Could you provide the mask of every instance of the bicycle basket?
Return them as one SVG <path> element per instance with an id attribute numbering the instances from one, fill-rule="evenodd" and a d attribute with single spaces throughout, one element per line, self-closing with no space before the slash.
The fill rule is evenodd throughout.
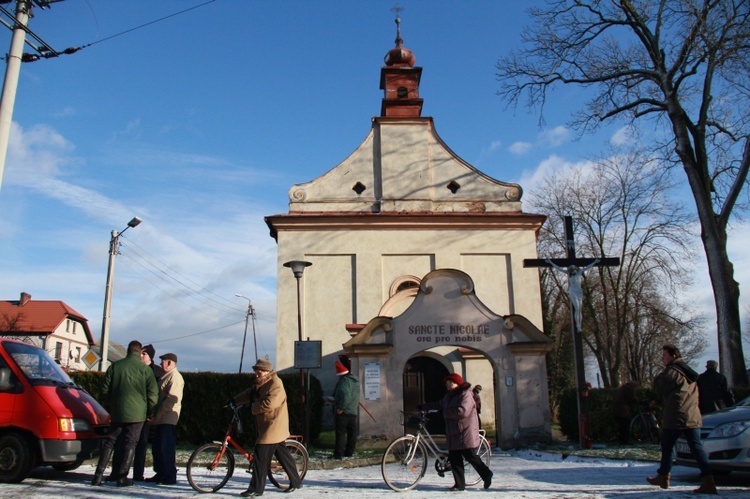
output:
<path id="1" fill-rule="evenodd" d="M 401 414 L 401 424 L 406 427 L 419 428 L 422 420 L 419 415 L 415 414 L 406 413 L 402 411 Z"/>

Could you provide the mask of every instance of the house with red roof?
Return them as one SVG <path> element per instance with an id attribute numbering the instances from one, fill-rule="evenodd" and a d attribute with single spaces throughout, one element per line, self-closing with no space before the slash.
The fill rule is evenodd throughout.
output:
<path id="1" fill-rule="evenodd" d="M 82 358 L 94 343 L 93 337 L 89 327 L 87 318 L 61 300 L 32 300 L 30 294 L 22 292 L 19 300 L 0 300 L 0 335 L 17 339 L 43 348 L 63 367 L 68 370 L 88 370 Z"/>

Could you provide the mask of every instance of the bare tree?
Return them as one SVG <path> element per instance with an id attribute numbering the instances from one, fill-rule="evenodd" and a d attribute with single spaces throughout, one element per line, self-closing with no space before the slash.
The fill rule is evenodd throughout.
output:
<path id="1" fill-rule="evenodd" d="M 586 106 L 575 113 L 573 123 L 583 133 L 613 119 L 625 119 L 634 124 L 655 126 L 654 145 L 662 151 L 668 164 L 682 166 L 694 199 L 715 302 L 721 369 L 734 385 L 748 385 L 741 339 L 739 289 L 727 251 L 727 226 L 745 185 L 750 165 L 750 0 L 549 0 L 545 8 L 529 10 L 535 23 L 523 33 L 524 48 L 497 61 L 499 93 L 510 105 L 517 105 L 523 97 L 527 105 L 539 107 L 541 121 L 548 91 L 559 85 L 571 84 L 585 87 L 591 96 Z"/>
<path id="2" fill-rule="evenodd" d="M 650 380 L 654 365 L 665 342 L 676 342 L 687 355 L 696 354 L 702 345 L 697 328 L 699 320 L 676 313 L 680 308 L 675 293 L 690 282 L 686 270 L 691 264 L 689 241 L 684 237 L 690 220 L 679 206 L 668 198 L 672 186 L 668 172 L 655 166 L 653 161 L 635 151 L 611 156 L 582 167 L 548 176 L 541 187 L 530 194 L 531 207 L 549 217 L 539 237 L 545 244 L 557 246 L 557 253 L 566 248 L 561 226 L 566 215 L 572 216 L 576 224 L 576 245 L 581 254 L 619 256 L 621 267 L 599 267 L 589 270 L 584 277 L 583 331 L 585 343 L 595 358 L 605 387 L 618 386 L 623 377 L 640 383 Z M 551 303 L 566 297 L 564 278 L 561 273 L 550 273 L 544 281 L 546 299 Z M 555 318 L 554 311 L 566 312 L 566 307 L 549 308 L 549 320 L 556 325 L 566 320 L 564 315 Z"/>

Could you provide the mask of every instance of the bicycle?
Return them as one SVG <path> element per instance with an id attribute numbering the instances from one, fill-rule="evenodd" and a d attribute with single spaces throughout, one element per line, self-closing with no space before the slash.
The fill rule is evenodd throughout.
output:
<path id="1" fill-rule="evenodd" d="M 230 445 L 249 462 L 247 473 L 252 474 L 254 455 L 246 451 L 231 435 L 233 430 L 237 429 L 237 435 L 243 431 L 238 407 L 232 407 L 233 415 L 223 440 L 219 442 L 214 442 L 203 445 L 194 451 L 187 462 L 187 478 L 192 488 L 198 492 L 205 493 L 215 492 L 222 488 L 233 475 L 236 459 L 235 454 Z M 309 455 L 304 445 L 298 441 L 299 437 L 294 436 L 284 441 L 285 447 L 289 450 L 296 464 L 297 470 L 301 480 L 305 477 L 308 467 Z M 288 489 L 290 484 L 289 478 L 277 460 L 273 457 L 268 472 L 268 478 L 278 489 Z"/>
<path id="2" fill-rule="evenodd" d="M 382 458 L 381 465 L 382 476 L 389 488 L 398 492 L 403 492 L 413 489 L 425 475 L 430 455 L 434 458 L 437 474 L 442 477 L 451 470 L 447 452 L 443 450 L 437 445 L 432 436 L 426 428 L 427 414 L 434 411 L 419 411 L 418 415 L 408 418 L 405 422 L 405 426 L 418 428 L 416 434 L 407 434 L 392 441 L 387 448 Z M 480 458 L 488 467 L 490 463 L 491 453 L 490 444 L 485 435 L 485 430 L 479 429 L 480 445 L 477 451 Z M 466 486 L 477 485 L 482 479 L 470 464 L 465 468 Z M 407 416 L 402 412 L 404 418 Z"/>
<path id="3" fill-rule="evenodd" d="M 630 435 L 632 440 L 636 442 L 646 442 L 657 443 L 660 441 L 659 432 L 659 424 L 655 414 L 655 410 L 649 406 L 643 406 L 632 419 L 630 425 Z"/>

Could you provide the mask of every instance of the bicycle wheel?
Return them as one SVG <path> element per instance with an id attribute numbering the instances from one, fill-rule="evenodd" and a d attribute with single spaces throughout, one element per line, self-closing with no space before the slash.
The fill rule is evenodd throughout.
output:
<path id="1" fill-rule="evenodd" d="M 425 474 L 427 468 L 428 458 L 426 451 L 423 445 L 417 442 L 416 437 L 412 435 L 408 435 L 396 439 L 389 445 L 384 454 L 381 464 L 382 475 L 387 485 L 393 490 L 399 492 L 407 491 L 415 487 Z"/>
<path id="2" fill-rule="evenodd" d="M 635 442 L 659 443 L 659 436 L 658 431 L 645 418 L 640 415 L 636 415 L 631 422 L 630 431 L 631 439 Z"/>
<path id="3" fill-rule="evenodd" d="M 477 450 L 477 455 L 484 464 L 489 467 L 491 456 L 491 449 L 486 438 L 481 438 L 479 447 Z M 478 473 L 471 464 L 465 463 L 465 485 L 470 486 L 475 485 L 482 481 L 482 477 Z"/>
<path id="4" fill-rule="evenodd" d="M 308 467 L 309 455 L 304 445 L 296 440 L 287 439 L 284 443 L 285 447 L 289 451 L 295 462 L 297 470 L 301 481 L 305 477 Z M 277 487 L 281 489 L 285 489 L 289 488 L 290 484 L 289 476 L 285 471 L 274 455 L 272 458 L 268 474 L 269 480 Z"/>
<path id="5" fill-rule="evenodd" d="M 227 448 L 222 452 L 223 448 L 223 444 L 211 443 L 202 446 L 195 450 L 188 460 L 186 470 L 187 478 L 192 488 L 198 492 L 207 493 L 216 492 L 224 486 L 232 475 L 235 467 L 235 459 L 231 449 Z"/>

